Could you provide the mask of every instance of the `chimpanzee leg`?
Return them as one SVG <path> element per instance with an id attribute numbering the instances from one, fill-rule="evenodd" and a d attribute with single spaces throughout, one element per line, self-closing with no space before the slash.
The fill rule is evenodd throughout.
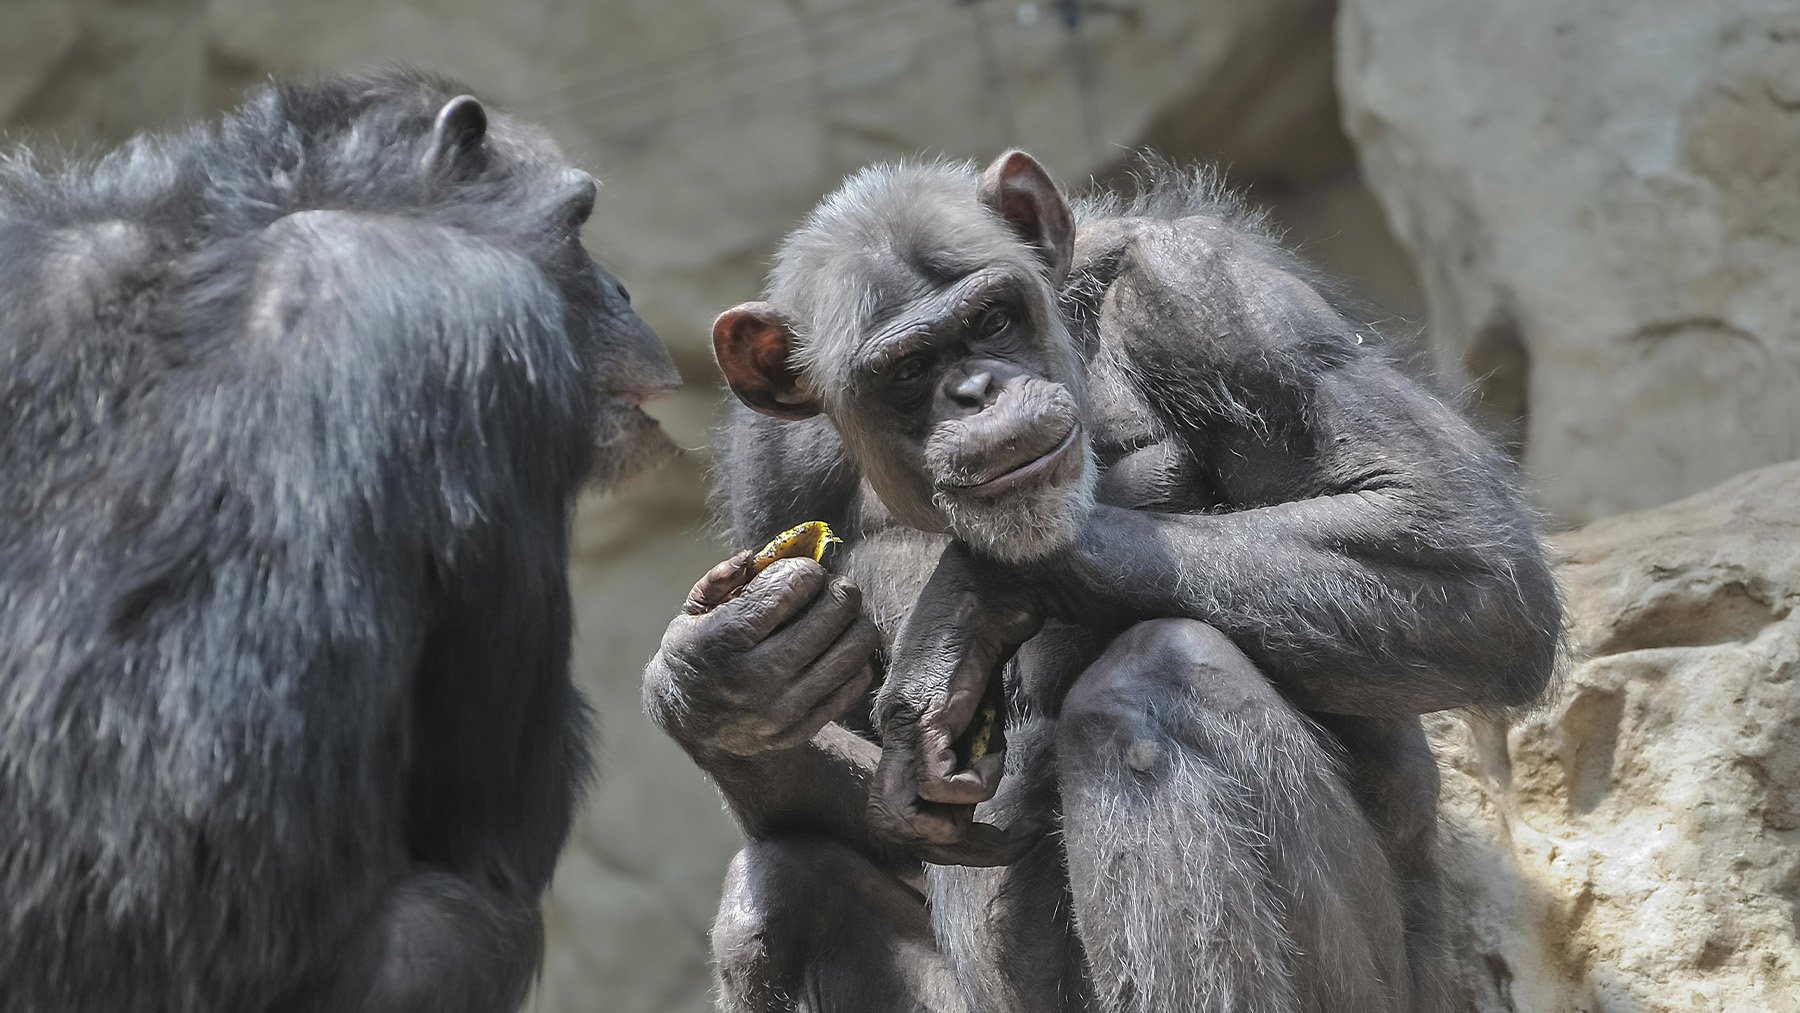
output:
<path id="1" fill-rule="evenodd" d="M 1078 680 L 1059 715 L 1058 750 L 1065 837 L 1076 925 L 1090 961 L 1098 1006 L 1112 1013 L 1355 1011 L 1375 1013 L 1408 1009 L 1410 994 L 1402 907 L 1393 873 L 1373 829 L 1354 802 L 1322 733 L 1278 695 L 1245 655 L 1213 627 L 1183 619 L 1141 623 L 1120 636 Z"/>
<path id="2" fill-rule="evenodd" d="M 1080 1013 L 1089 1009 L 1086 965 L 1070 921 L 1071 904 L 1062 840 L 1051 821 L 1060 807 L 1054 750 L 1054 720 L 1039 713 L 1024 715 L 1010 711 L 1006 730 L 1007 772 L 996 797 L 978 807 L 975 818 L 1001 826 L 1013 826 L 1023 819 L 1046 823 L 1043 834 L 1016 862 L 1001 868 L 927 867 L 930 905 L 936 937 L 971 1009 L 992 1013 Z"/>
<path id="3" fill-rule="evenodd" d="M 729 869 L 712 938 L 723 1013 L 964 1013 L 950 972 L 935 947 L 923 897 L 850 848 L 827 838 L 797 835 L 754 842 L 737 854 Z"/>
<path id="4" fill-rule="evenodd" d="M 1436 856 L 1440 778 L 1437 763 L 1419 718 L 1389 719 L 1317 714 L 1313 719 L 1344 747 L 1345 768 L 1351 793 L 1382 839 L 1383 848 L 1401 886 L 1412 987 L 1412 1013 L 1444 1013 L 1454 1007 L 1452 954 L 1444 923 L 1440 876 Z"/>

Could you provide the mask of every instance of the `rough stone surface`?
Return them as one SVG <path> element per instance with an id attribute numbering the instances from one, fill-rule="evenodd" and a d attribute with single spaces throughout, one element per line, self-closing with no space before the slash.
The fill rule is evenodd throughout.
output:
<path id="1" fill-rule="evenodd" d="M 1668 507 L 1601 521 L 1557 539 L 1559 575 L 1569 593 L 1574 666 L 1549 705 L 1510 722 L 1438 718 L 1434 731 L 1444 772 L 1447 893 L 1464 931 L 1466 984 L 1478 1013 L 1653 1013 L 1696 1010 L 1769 1011 L 1800 1008 L 1800 613 L 1800 463 L 1756 471 Z"/>
<path id="2" fill-rule="evenodd" d="M 1438 364 L 1477 383 L 1490 423 L 1524 449 L 1525 461 L 1550 510 L 1574 522 L 1669 501 L 1748 468 L 1800 456 L 1800 134 L 1800 5 L 1772 0 L 1510 0 L 1506 3 L 1447 4 L 1432 0 L 1344 0 L 1339 20 L 1337 73 L 1347 129 L 1391 222 L 1419 265 Z"/>

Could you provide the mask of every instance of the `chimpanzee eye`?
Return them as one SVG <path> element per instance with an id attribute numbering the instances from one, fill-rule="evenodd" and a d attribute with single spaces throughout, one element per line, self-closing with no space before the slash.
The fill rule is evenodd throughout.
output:
<path id="1" fill-rule="evenodd" d="M 1012 316 L 1005 306 L 996 306 L 986 310 L 979 319 L 977 326 L 978 333 L 984 337 L 994 337 L 1005 331 L 1012 324 Z"/>
<path id="2" fill-rule="evenodd" d="M 925 375 L 930 366 L 929 357 L 923 353 L 915 353 L 906 356 L 895 362 L 891 368 L 890 377 L 895 383 L 908 384 L 918 381 Z"/>

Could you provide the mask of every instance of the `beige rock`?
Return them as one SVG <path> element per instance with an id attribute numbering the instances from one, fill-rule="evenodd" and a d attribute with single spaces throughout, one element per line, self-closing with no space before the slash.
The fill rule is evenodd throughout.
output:
<path id="1" fill-rule="evenodd" d="M 1553 1013 L 1800 1010 L 1800 613 L 1800 463 L 1759 470 L 1667 507 L 1599 522 L 1558 539 L 1559 575 L 1568 591 L 1575 665 L 1546 707 L 1510 722 L 1438 718 L 1434 729 L 1445 777 L 1447 895 L 1470 952 L 1464 967 L 1475 1011 Z"/>
<path id="2" fill-rule="evenodd" d="M 1549 509 L 1576 522 L 1668 501 L 1755 466 L 1800 457 L 1800 147 L 1800 5 L 1772 0 L 1511 0 L 1507 3 L 1447 4 L 1431 0 L 1344 0 L 1339 21 L 1337 70 L 1346 126 L 1394 229 L 1419 265 L 1439 365 L 1477 381 L 1494 427 L 1525 445 L 1525 462 Z"/>

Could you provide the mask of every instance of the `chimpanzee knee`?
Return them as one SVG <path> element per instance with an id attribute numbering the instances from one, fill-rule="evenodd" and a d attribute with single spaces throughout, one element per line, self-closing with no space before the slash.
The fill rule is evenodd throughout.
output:
<path id="1" fill-rule="evenodd" d="M 728 868 L 710 939 L 722 990 L 728 995 L 750 993 L 762 984 L 783 976 L 803 958 L 801 933 L 806 910 L 821 899 L 814 876 L 808 874 L 808 859 L 831 847 L 828 841 L 806 838 L 755 841 L 736 854 Z"/>
<path id="2" fill-rule="evenodd" d="M 722 1009 L 730 1013 L 881 1013 L 885 1011 L 961 1011 L 951 976 L 935 949 L 923 898 L 856 851 L 832 839 L 797 835 L 754 842 L 738 853 L 729 867 L 712 939 Z"/>
<path id="3" fill-rule="evenodd" d="M 1157 619 L 1136 624 L 1117 637 L 1099 659 L 1080 676 L 1065 699 L 1058 724 L 1059 754 L 1064 757 L 1106 757 L 1106 750 L 1116 750 L 1127 766 L 1142 773 L 1152 771 L 1162 760 L 1171 736 L 1181 736 L 1185 717 L 1197 706 L 1215 715 L 1250 708 L 1266 708 L 1279 698 L 1252 662 L 1222 633 L 1206 623 L 1183 619 Z"/>
<path id="4" fill-rule="evenodd" d="M 849 892 L 833 890 L 833 883 L 843 883 L 860 861 L 847 847 L 822 837 L 787 837 L 753 841 L 731 860 L 713 924 L 713 958 L 725 1010 L 748 1012 L 791 1008 L 798 995 L 814 990 L 807 980 L 826 970 L 816 928 L 842 919 L 842 904 Z"/>

